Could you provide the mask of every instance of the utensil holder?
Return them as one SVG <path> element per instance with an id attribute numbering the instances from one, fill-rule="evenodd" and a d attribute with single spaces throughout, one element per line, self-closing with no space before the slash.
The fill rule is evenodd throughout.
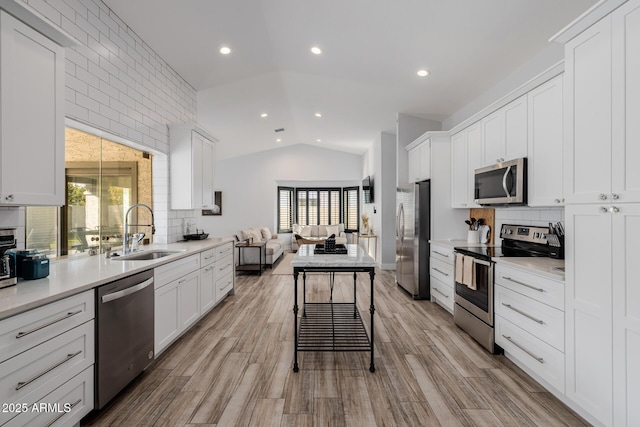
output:
<path id="1" fill-rule="evenodd" d="M 468 233 L 467 238 L 467 242 L 470 243 L 479 243 L 480 241 L 480 234 L 479 230 L 469 230 Z"/>

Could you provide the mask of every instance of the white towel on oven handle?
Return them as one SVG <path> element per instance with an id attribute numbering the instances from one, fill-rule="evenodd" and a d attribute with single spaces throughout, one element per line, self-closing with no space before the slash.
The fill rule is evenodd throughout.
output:
<path id="1" fill-rule="evenodd" d="M 463 261 L 463 284 L 465 285 L 470 289 L 475 290 L 477 289 L 475 273 L 475 261 L 474 257 L 465 255 Z"/>
<path id="2" fill-rule="evenodd" d="M 455 266 L 455 282 L 459 283 L 463 283 L 463 273 L 464 259 L 464 255 L 460 253 L 456 253 Z"/>

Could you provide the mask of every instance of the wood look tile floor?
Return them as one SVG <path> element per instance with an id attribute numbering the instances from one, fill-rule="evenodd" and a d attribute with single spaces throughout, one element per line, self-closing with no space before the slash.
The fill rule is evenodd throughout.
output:
<path id="1" fill-rule="evenodd" d="M 376 426 L 582 426 L 588 424 L 503 356 L 492 356 L 454 325 L 452 316 L 439 306 L 427 301 L 414 301 L 396 285 L 393 271 L 376 270 L 375 289 L 375 373 L 369 373 L 369 353 L 299 353 L 300 372 L 293 373 L 293 276 L 265 274 L 261 276 L 241 275 L 236 278 L 236 294 L 228 297 L 166 351 L 151 366 L 103 410 L 89 415 L 81 425 L 112 426 Z M 308 275 L 307 301 L 327 302 L 329 297 L 329 275 Z M 337 275 L 333 301 L 352 301 L 352 275 Z M 368 275 L 358 274 L 358 305 L 368 325 L 369 284 Z"/>

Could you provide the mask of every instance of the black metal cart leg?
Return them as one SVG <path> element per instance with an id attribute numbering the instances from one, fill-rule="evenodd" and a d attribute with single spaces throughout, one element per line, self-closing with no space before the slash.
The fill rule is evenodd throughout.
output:
<path id="1" fill-rule="evenodd" d="M 298 272 L 294 267 L 294 274 L 293 272 L 294 280 L 294 304 L 293 308 L 294 318 L 294 359 L 293 372 L 299 372 L 298 359 L 298 323 L 297 319 L 298 311 L 298 303 L 297 305 L 298 297 L 298 291 L 297 293 L 298 285 Z"/>
<path id="2" fill-rule="evenodd" d="M 357 280 L 357 274 L 354 270 L 353 277 L 354 281 L 353 282 L 354 306 L 354 315 L 353 313 L 354 318 L 357 318 L 357 294 L 356 290 Z"/>
<path id="3" fill-rule="evenodd" d="M 369 367 L 370 372 L 375 372 L 374 357 L 374 315 L 375 311 L 374 300 L 374 277 L 375 273 L 373 269 L 369 272 L 370 276 L 371 285 L 370 308 L 370 316 L 371 322 L 370 327 L 371 337 L 370 341 L 371 345 L 371 354 L 370 369 Z"/>
<path id="4" fill-rule="evenodd" d="M 302 313 L 302 317 L 306 318 L 306 313 L 305 309 L 306 305 L 306 273 L 307 272 L 303 271 L 303 296 Z"/>

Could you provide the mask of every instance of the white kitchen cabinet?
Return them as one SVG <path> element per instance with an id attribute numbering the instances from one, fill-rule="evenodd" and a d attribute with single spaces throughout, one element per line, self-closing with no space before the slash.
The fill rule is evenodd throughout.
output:
<path id="1" fill-rule="evenodd" d="M 493 113 L 482 119 L 481 123 L 482 129 L 482 166 L 488 166 L 503 161 L 527 156 L 527 95 L 523 95 Z"/>
<path id="2" fill-rule="evenodd" d="M 439 246 L 432 243 L 430 250 L 430 268 L 431 290 L 431 299 L 453 314 L 454 304 L 454 291 L 455 287 L 454 276 L 454 257 L 453 248 L 444 246 Z"/>
<path id="3" fill-rule="evenodd" d="M 418 182 L 430 179 L 431 175 L 431 139 L 427 138 L 426 140 L 420 142 L 418 145 L 414 146 L 408 150 L 408 182 Z"/>
<path id="4" fill-rule="evenodd" d="M 63 47 L 13 17 L 4 11 L 0 11 L 0 179 L 0 205 L 41 205 L 62 206 L 65 202 L 64 117 L 65 53 Z"/>
<path id="5" fill-rule="evenodd" d="M 562 83 L 563 76 L 559 75 L 529 92 L 528 99 L 528 205 L 533 207 L 550 206 L 560 206 L 563 202 L 563 139 L 563 124 Z"/>
<path id="6" fill-rule="evenodd" d="M 160 288 L 155 289 L 154 312 L 154 349 L 156 357 L 172 342 L 181 334 L 181 322 L 179 296 L 179 285 L 177 281 L 173 281 Z"/>
<path id="7" fill-rule="evenodd" d="M 185 331 L 200 318 L 200 270 L 192 272 L 179 280 L 180 295 L 179 299 L 180 305 L 181 331 Z"/>
<path id="8" fill-rule="evenodd" d="M 198 209 L 211 207 L 214 203 L 214 196 L 213 192 L 214 184 L 215 146 L 216 138 L 201 128 L 193 125 L 175 125 L 170 127 L 170 173 L 171 209 Z"/>
<path id="9" fill-rule="evenodd" d="M 479 122 L 466 128 L 451 137 L 451 142 L 452 208 L 466 208 L 479 207 L 474 201 L 474 176 L 475 170 L 481 166 L 482 139 L 482 130 L 481 123 Z"/>
<path id="10" fill-rule="evenodd" d="M 223 299 L 227 295 L 233 292 L 235 281 L 235 273 L 234 268 L 235 264 L 234 259 L 234 248 L 233 243 L 230 242 L 215 248 L 215 259 L 214 268 L 216 285 L 215 283 L 216 303 Z"/>
<path id="11" fill-rule="evenodd" d="M 201 253 L 200 270 L 200 312 L 202 316 L 211 309 L 215 305 L 216 301 L 214 265 L 215 257 L 215 253 L 214 249 L 210 249 Z"/>

